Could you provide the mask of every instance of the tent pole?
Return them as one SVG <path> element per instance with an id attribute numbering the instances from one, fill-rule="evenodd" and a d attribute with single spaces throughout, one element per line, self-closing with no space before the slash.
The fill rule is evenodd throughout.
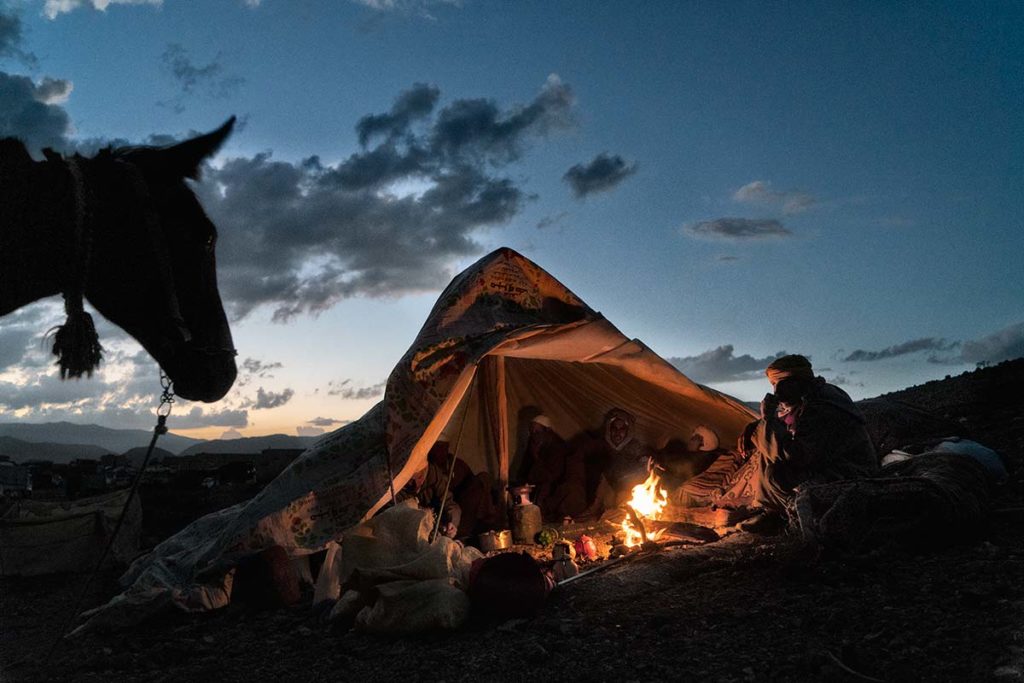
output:
<path id="1" fill-rule="evenodd" d="M 496 364 L 496 389 L 498 397 L 498 410 L 499 482 L 501 500 L 504 508 L 508 508 L 508 490 L 510 465 L 509 446 L 509 429 L 506 384 L 506 369 L 504 356 L 499 355 L 494 357 Z"/>

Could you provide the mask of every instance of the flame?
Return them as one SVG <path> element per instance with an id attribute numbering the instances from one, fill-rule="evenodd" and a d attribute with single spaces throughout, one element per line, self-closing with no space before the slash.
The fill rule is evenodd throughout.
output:
<path id="1" fill-rule="evenodd" d="M 657 517 L 667 504 L 667 491 L 659 486 L 660 478 L 652 471 L 644 483 L 634 486 L 632 490 L 632 498 L 626 504 L 634 510 L 638 516 L 644 519 L 652 519 Z M 642 532 L 632 524 L 632 519 L 628 515 L 621 524 L 621 529 L 624 539 L 624 544 L 628 547 L 635 547 L 642 543 Z M 648 540 L 655 540 L 662 535 L 662 530 L 652 533 L 648 533 Z"/>

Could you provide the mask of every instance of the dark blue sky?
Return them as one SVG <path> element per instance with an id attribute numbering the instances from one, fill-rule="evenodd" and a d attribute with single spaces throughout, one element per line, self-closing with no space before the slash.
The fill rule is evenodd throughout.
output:
<path id="1" fill-rule="evenodd" d="M 279 368 L 244 385 L 196 424 L 212 434 L 230 427 L 252 433 L 293 429 L 317 417 L 356 418 L 410 341 L 447 277 L 491 248 L 509 244 L 539 262 L 630 335 L 641 338 L 697 379 L 749 400 L 768 388 L 755 372 L 778 351 L 802 352 L 859 398 L 1024 353 L 1024 5 L 1017 3 L 794 3 L 394 2 L 175 1 L 128 4 L 67 1 L 7 3 L 19 30 L 1 35 L 8 88 L 0 91 L 1 132 L 76 145 L 209 129 L 234 113 L 243 121 L 208 177 L 204 200 L 220 227 L 223 290 L 234 308 L 241 354 Z M 66 402 L 18 413 L 27 420 L 68 415 L 97 419 L 134 398 L 112 389 L 75 408 Z M 67 125 L 60 130 L 15 117 L 25 87 L 25 76 Z M 46 383 L 13 361 L 0 376 L 0 394 Z M 388 123 L 360 143 L 356 125 L 371 114 Z M 285 398 L 271 409 L 253 397 L 256 389 Z M 454 179 L 470 194 L 451 199 Z"/>

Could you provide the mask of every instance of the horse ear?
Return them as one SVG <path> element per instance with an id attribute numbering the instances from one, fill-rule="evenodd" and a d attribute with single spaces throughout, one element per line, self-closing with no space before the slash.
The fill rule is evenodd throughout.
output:
<path id="1" fill-rule="evenodd" d="M 237 118 L 233 115 L 222 125 L 214 131 L 157 151 L 155 155 L 164 170 L 180 177 L 198 178 L 202 162 L 217 151 L 229 135 Z"/>

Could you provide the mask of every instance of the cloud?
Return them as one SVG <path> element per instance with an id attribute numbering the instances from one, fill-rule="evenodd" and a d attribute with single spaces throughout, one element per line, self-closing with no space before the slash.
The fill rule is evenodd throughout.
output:
<path id="1" fill-rule="evenodd" d="M 313 437 L 321 435 L 326 432 L 323 428 L 300 425 L 296 427 L 297 436 L 311 436 Z"/>
<path id="2" fill-rule="evenodd" d="M 36 88 L 35 96 L 39 101 L 49 105 L 56 104 L 63 104 L 68 100 L 73 89 L 73 83 L 67 80 L 48 77 L 44 77 Z"/>
<path id="3" fill-rule="evenodd" d="M 962 361 L 969 363 L 995 363 L 1024 356 L 1024 321 L 1007 327 L 994 333 L 978 339 L 964 342 L 961 351 Z"/>
<path id="4" fill-rule="evenodd" d="M 610 155 L 606 152 L 598 155 L 588 163 L 573 165 L 563 176 L 563 180 L 569 184 L 575 197 L 582 198 L 594 193 L 610 191 L 637 170 L 637 164 L 628 164 L 620 155 Z"/>
<path id="5" fill-rule="evenodd" d="M 243 434 L 236 429 L 232 428 L 222 433 L 219 438 L 222 440 L 232 440 L 244 438 Z"/>
<path id="6" fill-rule="evenodd" d="M 684 228 L 684 232 L 696 237 L 711 239 L 721 239 L 737 241 L 783 238 L 791 236 L 792 232 L 783 226 L 777 219 L 753 219 L 724 217 L 712 220 L 694 223 Z"/>
<path id="7" fill-rule="evenodd" d="M 346 424 L 352 421 L 350 420 L 344 420 L 332 418 L 317 417 L 307 421 L 307 424 L 319 427 L 329 427 L 338 424 Z"/>
<path id="8" fill-rule="evenodd" d="M 375 398 L 383 395 L 386 384 L 386 380 L 373 385 L 365 387 L 355 387 L 350 379 L 346 379 L 337 382 L 333 381 L 328 383 L 328 395 L 335 396 L 348 400 L 363 400 Z"/>
<path id="9" fill-rule="evenodd" d="M 222 99 L 232 96 L 245 81 L 243 77 L 226 74 L 219 53 L 210 63 L 200 66 L 193 63 L 185 48 L 177 43 L 168 44 L 161 56 L 161 62 L 165 71 L 169 73 L 175 82 L 179 91 L 173 99 L 159 103 L 171 108 L 178 113 L 184 111 L 184 98 L 201 95 L 211 99 Z"/>
<path id="10" fill-rule="evenodd" d="M 568 212 L 563 211 L 556 214 L 543 217 L 536 224 L 536 228 L 540 230 L 546 229 L 560 224 L 569 216 Z"/>
<path id="11" fill-rule="evenodd" d="M 812 207 L 817 201 L 814 197 L 806 193 L 794 190 L 786 191 L 777 191 L 772 189 L 770 181 L 755 180 L 735 191 L 732 198 L 737 202 L 767 205 L 778 207 L 786 214 L 800 213 Z"/>
<path id="12" fill-rule="evenodd" d="M 721 255 L 716 259 L 721 262 L 734 262 L 739 260 L 739 257 L 732 255 Z"/>
<path id="13" fill-rule="evenodd" d="M 284 405 L 293 397 L 294 392 L 291 388 L 287 388 L 280 392 L 268 392 L 261 387 L 257 389 L 256 401 L 252 404 L 252 408 L 257 410 L 264 409 L 273 409 Z"/>
<path id="14" fill-rule="evenodd" d="M 462 0 L 349 0 L 354 3 L 381 13 L 392 13 L 414 15 L 429 19 L 435 19 L 430 9 L 438 6 L 457 7 L 462 7 Z"/>
<path id="15" fill-rule="evenodd" d="M 531 102 L 505 109 L 485 99 L 459 99 L 434 112 L 432 89 L 419 83 L 400 95 L 387 113 L 360 118 L 355 133 L 366 143 L 362 149 L 331 167 L 315 156 L 295 163 L 274 160 L 270 153 L 226 160 L 220 168 L 208 168 L 197 191 L 220 233 L 219 274 L 222 293 L 236 321 L 263 304 L 272 308 L 276 322 L 304 313 L 318 313 L 351 296 L 395 296 L 439 289 L 450 280 L 455 262 L 483 251 L 476 235 L 507 222 L 518 213 L 527 198 L 515 182 L 498 174 L 524 152 L 532 139 L 571 123 L 572 90 L 552 75 Z M 394 188 L 414 183 L 420 192 L 403 193 Z"/>
<path id="16" fill-rule="evenodd" d="M 19 61 L 28 66 L 33 67 L 37 64 L 37 58 L 33 53 L 23 50 L 23 28 L 20 16 L 15 10 L 0 7 L 0 58 L 10 58 Z"/>
<path id="17" fill-rule="evenodd" d="M 694 381 L 702 383 L 722 383 L 762 378 L 766 366 L 780 356 L 787 354 L 784 350 L 767 357 L 756 358 L 746 354 L 739 356 L 734 356 L 734 346 L 730 344 L 717 347 L 696 356 L 667 358 L 668 362 Z"/>
<path id="18" fill-rule="evenodd" d="M 411 123 L 427 116 L 432 112 L 440 96 L 440 90 L 435 86 L 420 83 L 416 83 L 408 90 L 402 93 L 396 100 L 389 112 L 382 114 L 368 115 L 361 118 L 356 125 L 359 143 L 365 147 L 372 138 L 381 134 L 387 139 L 393 139 L 407 132 Z"/>
<path id="19" fill-rule="evenodd" d="M 237 386 L 246 386 L 254 379 L 269 379 L 274 377 L 273 371 L 283 368 L 283 364 L 279 362 L 265 362 L 257 359 L 246 357 L 239 365 L 240 373 L 236 382 Z"/>
<path id="20" fill-rule="evenodd" d="M 158 7 L 162 6 L 164 0 L 46 0 L 44 5 L 43 12 L 46 17 L 52 20 L 61 14 L 68 13 L 84 6 L 90 7 L 99 11 L 105 11 L 111 5 L 148 5 Z"/>
<path id="21" fill-rule="evenodd" d="M 44 147 L 65 148 L 68 143 L 67 136 L 71 130 L 70 119 L 66 111 L 55 102 L 55 95 L 61 92 L 70 93 L 71 86 L 70 82 L 46 78 L 38 85 L 29 77 L 0 72 L 0 137 L 17 137 L 25 143 L 30 152 L 37 153 Z"/>
<path id="22" fill-rule="evenodd" d="M 852 352 L 842 359 L 846 362 L 870 362 L 882 360 L 923 351 L 946 351 L 957 346 L 959 342 L 948 342 L 944 339 L 929 337 L 912 340 L 876 351 L 871 351 L 859 349 Z"/>

